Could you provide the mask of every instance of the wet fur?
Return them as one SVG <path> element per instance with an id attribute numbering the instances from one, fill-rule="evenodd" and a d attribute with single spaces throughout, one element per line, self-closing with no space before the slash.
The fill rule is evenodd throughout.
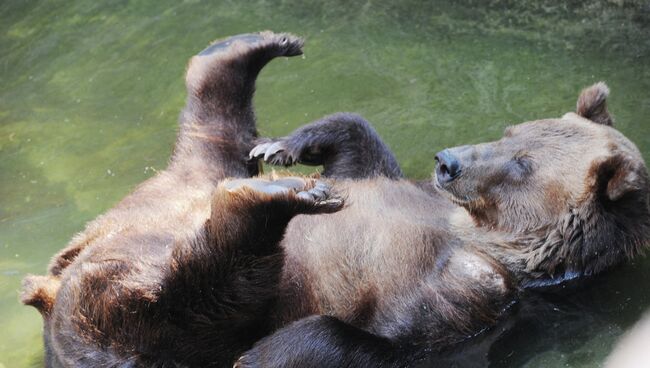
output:
<path id="1" fill-rule="evenodd" d="M 323 168 L 322 174 L 326 177 L 348 179 L 360 179 L 381 176 L 395 179 L 403 177 L 399 164 L 393 154 L 374 129 L 365 119 L 358 115 L 350 113 L 336 113 L 299 128 L 289 136 L 277 139 L 263 138 L 257 141 L 258 145 L 263 142 L 267 148 L 259 151 L 257 157 L 262 157 L 271 164 L 287 166 L 302 164 L 317 166 L 322 164 Z"/>
<path id="2" fill-rule="evenodd" d="M 634 146 L 611 127 L 608 135 L 592 129 L 604 154 L 584 164 L 583 177 L 540 183 L 519 175 L 514 182 L 536 192 L 522 203 L 505 204 L 503 197 L 485 194 L 472 180 L 494 187 L 511 179 L 501 170 L 511 161 L 493 157 L 483 161 L 502 167 L 486 167 L 466 176 L 457 188 L 436 188 L 435 182 L 414 183 L 403 179 L 393 155 L 366 121 L 355 115 L 343 114 L 327 117 L 278 140 L 258 140 L 252 105 L 255 76 L 272 57 L 299 55 L 302 42 L 293 36 L 268 34 L 237 36 L 214 44 L 190 61 L 186 81 L 189 99 L 180 119 L 180 134 L 168 169 L 141 185 L 111 210 L 95 220 L 53 259 L 47 276 L 30 276 L 25 279 L 22 301 L 42 311 L 47 365 L 103 367 L 124 366 L 181 366 L 298 367 L 406 367 L 425 352 L 444 350 L 494 325 L 522 287 L 561 281 L 576 271 L 579 276 L 597 273 L 640 253 L 646 247 L 650 230 L 647 171 Z M 256 143 L 283 142 L 280 164 L 300 162 L 324 165 L 324 175 L 337 178 L 336 185 L 347 206 L 317 207 L 290 194 L 273 195 L 250 189 L 230 191 L 222 183 L 228 178 L 244 178 L 258 174 L 257 162 L 246 157 Z M 580 95 L 577 115 L 564 118 L 567 124 L 607 124 L 612 121 L 605 107 L 606 86 L 598 84 Z M 573 132 L 559 128 L 558 138 Z"/>

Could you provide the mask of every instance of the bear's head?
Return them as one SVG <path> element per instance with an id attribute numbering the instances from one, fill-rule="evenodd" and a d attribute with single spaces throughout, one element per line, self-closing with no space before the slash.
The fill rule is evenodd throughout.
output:
<path id="1" fill-rule="evenodd" d="M 508 127 L 500 141 L 445 149 L 436 155 L 435 186 L 444 195 L 467 210 L 477 226 L 509 235 L 513 240 L 511 246 L 514 253 L 518 252 L 521 271 L 527 280 L 553 279 L 558 280 L 597 273 L 625 259 L 636 256 L 647 246 L 650 238 L 650 181 L 643 158 L 634 144 L 612 126 L 612 120 L 607 110 L 606 101 L 609 91 L 606 85 L 601 82 L 583 90 L 578 99 L 577 113 L 567 113 L 560 119 L 539 120 Z"/>

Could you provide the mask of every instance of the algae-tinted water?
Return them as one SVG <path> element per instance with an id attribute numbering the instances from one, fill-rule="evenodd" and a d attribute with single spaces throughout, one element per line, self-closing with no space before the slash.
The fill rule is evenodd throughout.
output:
<path id="1" fill-rule="evenodd" d="M 50 256 L 63 247 L 72 234 L 166 164 L 174 139 L 176 118 L 184 99 L 183 73 L 187 59 L 217 37 L 265 29 L 293 32 L 308 38 L 304 57 L 276 60 L 261 73 L 256 100 L 260 133 L 279 136 L 326 113 L 355 110 L 369 119 L 395 152 L 407 175 L 425 179 L 433 169 L 433 154 L 444 147 L 499 138 L 504 126 L 533 119 L 558 116 L 573 109 L 579 89 L 601 79 L 607 81 L 612 91 L 610 106 L 620 130 L 630 137 L 650 160 L 650 4 L 645 1 L 498 1 L 405 1 L 329 2 L 273 1 L 39 1 L 5 0 L 0 3 L 0 368 L 42 366 L 41 318 L 34 309 L 21 306 L 17 300 L 20 281 L 26 273 L 43 274 Z M 613 272 L 564 297 L 540 295 L 515 308 L 513 317 L 454 356 L 452 366 L 535 367 L 592 367 L 600 364 L 618 338 L 650 305 L 650 260 L 641 260 Z"/>

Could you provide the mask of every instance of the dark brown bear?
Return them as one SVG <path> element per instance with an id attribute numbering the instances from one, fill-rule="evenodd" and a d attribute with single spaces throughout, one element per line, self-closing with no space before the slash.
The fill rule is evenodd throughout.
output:
<path id="1" fill-rule="evenodd" d="M 337 114 L 308 125 L 281 139 L 258 139 L 251 102 L 257 73 L 274 57 L 300 55 L 302 42 L 291 35 L 266 33 L 236 36 L 212 45 L 191 60 L 187 74 L 188 101 L 181 116 L 179 137 L 168 169 L 143 184 L 111 210 L 94 221 L 53 259 L 47 276 L 26 277 L 22 302 L 37 307 L 44 317 L 47 366 L 76 367 L 264 367 L 406 367 L 425 351 L 438 351 L 456 344 L 492 325 L 523 288 L 550 284 L 600 272 L 642 252 L 650 237 L 649 177 L 637 147 L 613 128 L 606 108 L 607 86 L 598 83 L 582 92 L 576 114 L 511 126 L 497 142 L 440 151 L 434 180 L 420 183 L 404 180 L 395 158 L 368 123 L 354 114 Z M 302 178 L 246 179 L 258 174 L 257 157 L 274 164 L 323 164 L 323 180 Z"/>

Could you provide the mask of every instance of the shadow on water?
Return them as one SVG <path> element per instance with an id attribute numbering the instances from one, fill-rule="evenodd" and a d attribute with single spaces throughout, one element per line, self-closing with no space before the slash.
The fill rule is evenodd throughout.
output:
<path id="1" fill-rule="evenodd" d="M 440 368 L 445 367 L 466 368 L 547 367 L 552 366 L 593 367 L 595 363 L 603 361 L 622 332 L 628 329 L 639 319 L 650 304 L 650 296 L 642 289 L 629 287 L 629 279 L 641 284 L 650 283 L 650 276 L 647 271 L 650 262 L 644 261 L 618 269 L 607 275 L 596 277 L 587 281 L 543 290 L 525 292 L 519 302 L 510 308 L 498 325 L 443 355 L 430 357 L 419 364 L 419 368 Z"/>
<path id="2" fill-rule="evenodd" d="M 187 58 L 217 37 L 266 29 L 294 32 L 307 38 L 304 58 L 276 60 L 261 74 L 256 101 L 260 133 L 278 137 L 307 122 L 337 111 L 356 111 L 370 120 L 394 151 L 408 177 L 428 178 L 434 164 L 432 157 L 441 148 L 496 139 L 507 125 L 534 119 L 558 116 L 573 109 L 579 89 L 596 81 L 606 79 L 612 90 L 610 110 L 614 113 L 618 128 L 637 144 L 648 161 L 650 151 L 650 0 L 603 0 L 588 2 L 573 0 L 343 1 L 256 0 L 246 1 L 154 0 L 121 1 L 5 0 L 0 3 L 0 330 L 0 368 L 42 366 L 41 322 L 37 312 L 16 302 L 21 278 L 28 273 L 43 273 L 50 258 L 85 223 L 110 207 L 137 184 L 164 167 L 174 141 L 176 119 L 184 100 L 183 72 Z M 445 356 L 427 360 L 427 366 L 486 367 L 590 367 L 600 365 L 619 336 L 649 307 L 650 260 L 641 260 L 565 293 L 532 293 L 511 309 L 501 324 Z"/>

